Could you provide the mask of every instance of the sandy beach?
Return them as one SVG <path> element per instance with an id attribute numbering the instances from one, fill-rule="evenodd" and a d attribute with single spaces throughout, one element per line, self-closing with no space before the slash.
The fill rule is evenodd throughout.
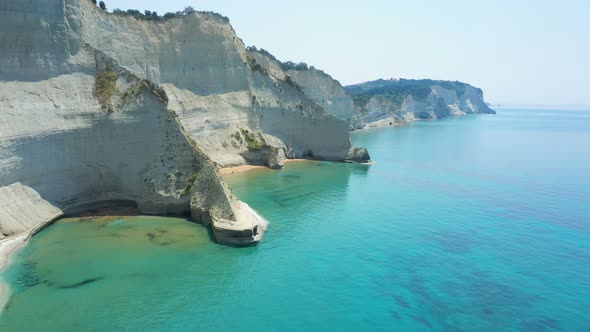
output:
<path id="1" fill-rule="evenodd" d="M 232 174 L 245 172 L 248 171 L 255 169 L 266 169 L 269 167 L 257 165 L 241 165 L 239 166 L 227 167 L 219 169 L 219 173 L 222 175 Z M 304 159 L 286 159 L 281 161 L 285 164 L 297 162 L 307 162 L 312 160 Z"/>
<path id="2" fill-rule="evenodd" d="M 267 168 L 266 166 L 250 165 L 240 165 L 242 166 L 237 166 L 221 168 L 219 169 L 219 173 L 222 175 L 232 174 L 236 173 L 240 173 L 251 170 L 256 169 L 263 169 Z"/>

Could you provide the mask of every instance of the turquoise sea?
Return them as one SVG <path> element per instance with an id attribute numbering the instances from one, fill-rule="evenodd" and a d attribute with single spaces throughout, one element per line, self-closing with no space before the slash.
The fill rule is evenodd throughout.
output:
<path id="1" fill-rule="evenodd" d="M 590 179 L 590 111 L 543 110 L 500 108 L 498 114 L 416 123 L 408 127 L 376 129 L 353 134 L 354 145 L 367 147 L 376 163 L 371 166 L 317 162 L 290 163 L 283 171 L 260 170 L 226 176 L 236 193 L 271 222 L 265 241 L 255 248 L 232 248 L 211 243 L 206 229 L 182 219 L 151 217 L 119 217 L 61 221 L 38 234 L 3 274 L 15 293 L 0 319 L 0 331 L 327 331 L 590 331 Z"/>

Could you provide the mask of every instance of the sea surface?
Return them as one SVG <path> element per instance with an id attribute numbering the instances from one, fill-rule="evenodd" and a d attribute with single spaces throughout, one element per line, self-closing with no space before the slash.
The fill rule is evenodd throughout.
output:
<path id="1" fill-rule="evenodd" d="M 417 123 L 406 127 L 369 130 L 353 134 L 354 145 L 367 147 L 376 163 L 371 166 L 318 162 L 290 163 L 283 171 L 257 170 L 225 177 L 238 195 L 271 222 L 265 239 L 258 247 L 232 248 L 212 243 L 206 229 L 183 219 L 152 217 L 115 217 L 62 220 L 37 235 L 3 274 L 15 293 L 0 319 L 0 331 L 388 331 L 590 331 L 590 111 L 543 110 L 499 108 L 497 115 L 484 115 Z"/>

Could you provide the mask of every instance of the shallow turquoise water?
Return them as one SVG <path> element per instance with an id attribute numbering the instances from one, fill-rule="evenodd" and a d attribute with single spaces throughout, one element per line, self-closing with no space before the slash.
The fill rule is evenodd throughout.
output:
<path id="1" fill-rule="evenodd" d="M 355 145 L 368 147 L 377 164 L 370 166 L 313 162 L 291 164 L 283 171 L 260 170 L 226 177 L 239 196 L 272 222 L 264 242 L 255 248 L 236 249 L 212 244 L 205 229 L 181 219 L 144 217 L 103 219 L 92 222 L 63 221 L 42 232 L 20 253 L 17 262 L 3 274 L 15 288 L 15 295 L 0 321 L 0 331 L 161 330 L 406 330 L 499 331 L 590 330 L 590 247 L 590 112 L 500 109 L 497 116 L 472 116 L 449 120 L 417 123 L 409 127 L 372 130 L 353 135 Z"/>

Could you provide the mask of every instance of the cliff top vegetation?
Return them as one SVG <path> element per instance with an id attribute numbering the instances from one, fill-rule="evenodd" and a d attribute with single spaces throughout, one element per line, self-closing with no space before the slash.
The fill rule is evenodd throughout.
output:
<path id="1" fill-rule="evenodd" d="M 352 96 L 356 105 L 362 107 L 366 106 L 372 97 L 377 96 L 383 97 L 401 105 L 406 97 L 410 95 L 417 100 L 425 100 L 431 92 L 431 86 L 436 85 L 449 90 L 455 90 L 458 96 L 462 96 L 468 86 L 468 84 L 457 81 L 442 81 L 426 79 L 415 80 L 409 79 L 393 79 L 387 80 L 381 79 L 379 80 L 353 85 L 346 87 L 347 92 Z"/>
<path id="2" fill-rule="evenodd" d="M 213 12 L 201 11 L 196 11 L 192 6 L 187 6 L 184 10 L 180 11 L 165 13 L 162 17 L 155 11 L 145 10 L 143 13 L 138 10 L 132 9 L 125 10 L 117 9 L 113 10 L 112 14 L 122 16 L 130 16 L 134 18 L 139 20 L 150 21 L 165 21 L 171 19 L 182 17 L 197 13 L 201 13 L 210 15 L 221 19 L 226 22 L 229 22 L 229 18 L 218 13 Z M 102 10 L 107 11 L 107 7 L 105 1 L 100 1 L 98 5 Z M 89 0 L 95 5 L 97 5 L 97 1 L 98 0 Z"/>

